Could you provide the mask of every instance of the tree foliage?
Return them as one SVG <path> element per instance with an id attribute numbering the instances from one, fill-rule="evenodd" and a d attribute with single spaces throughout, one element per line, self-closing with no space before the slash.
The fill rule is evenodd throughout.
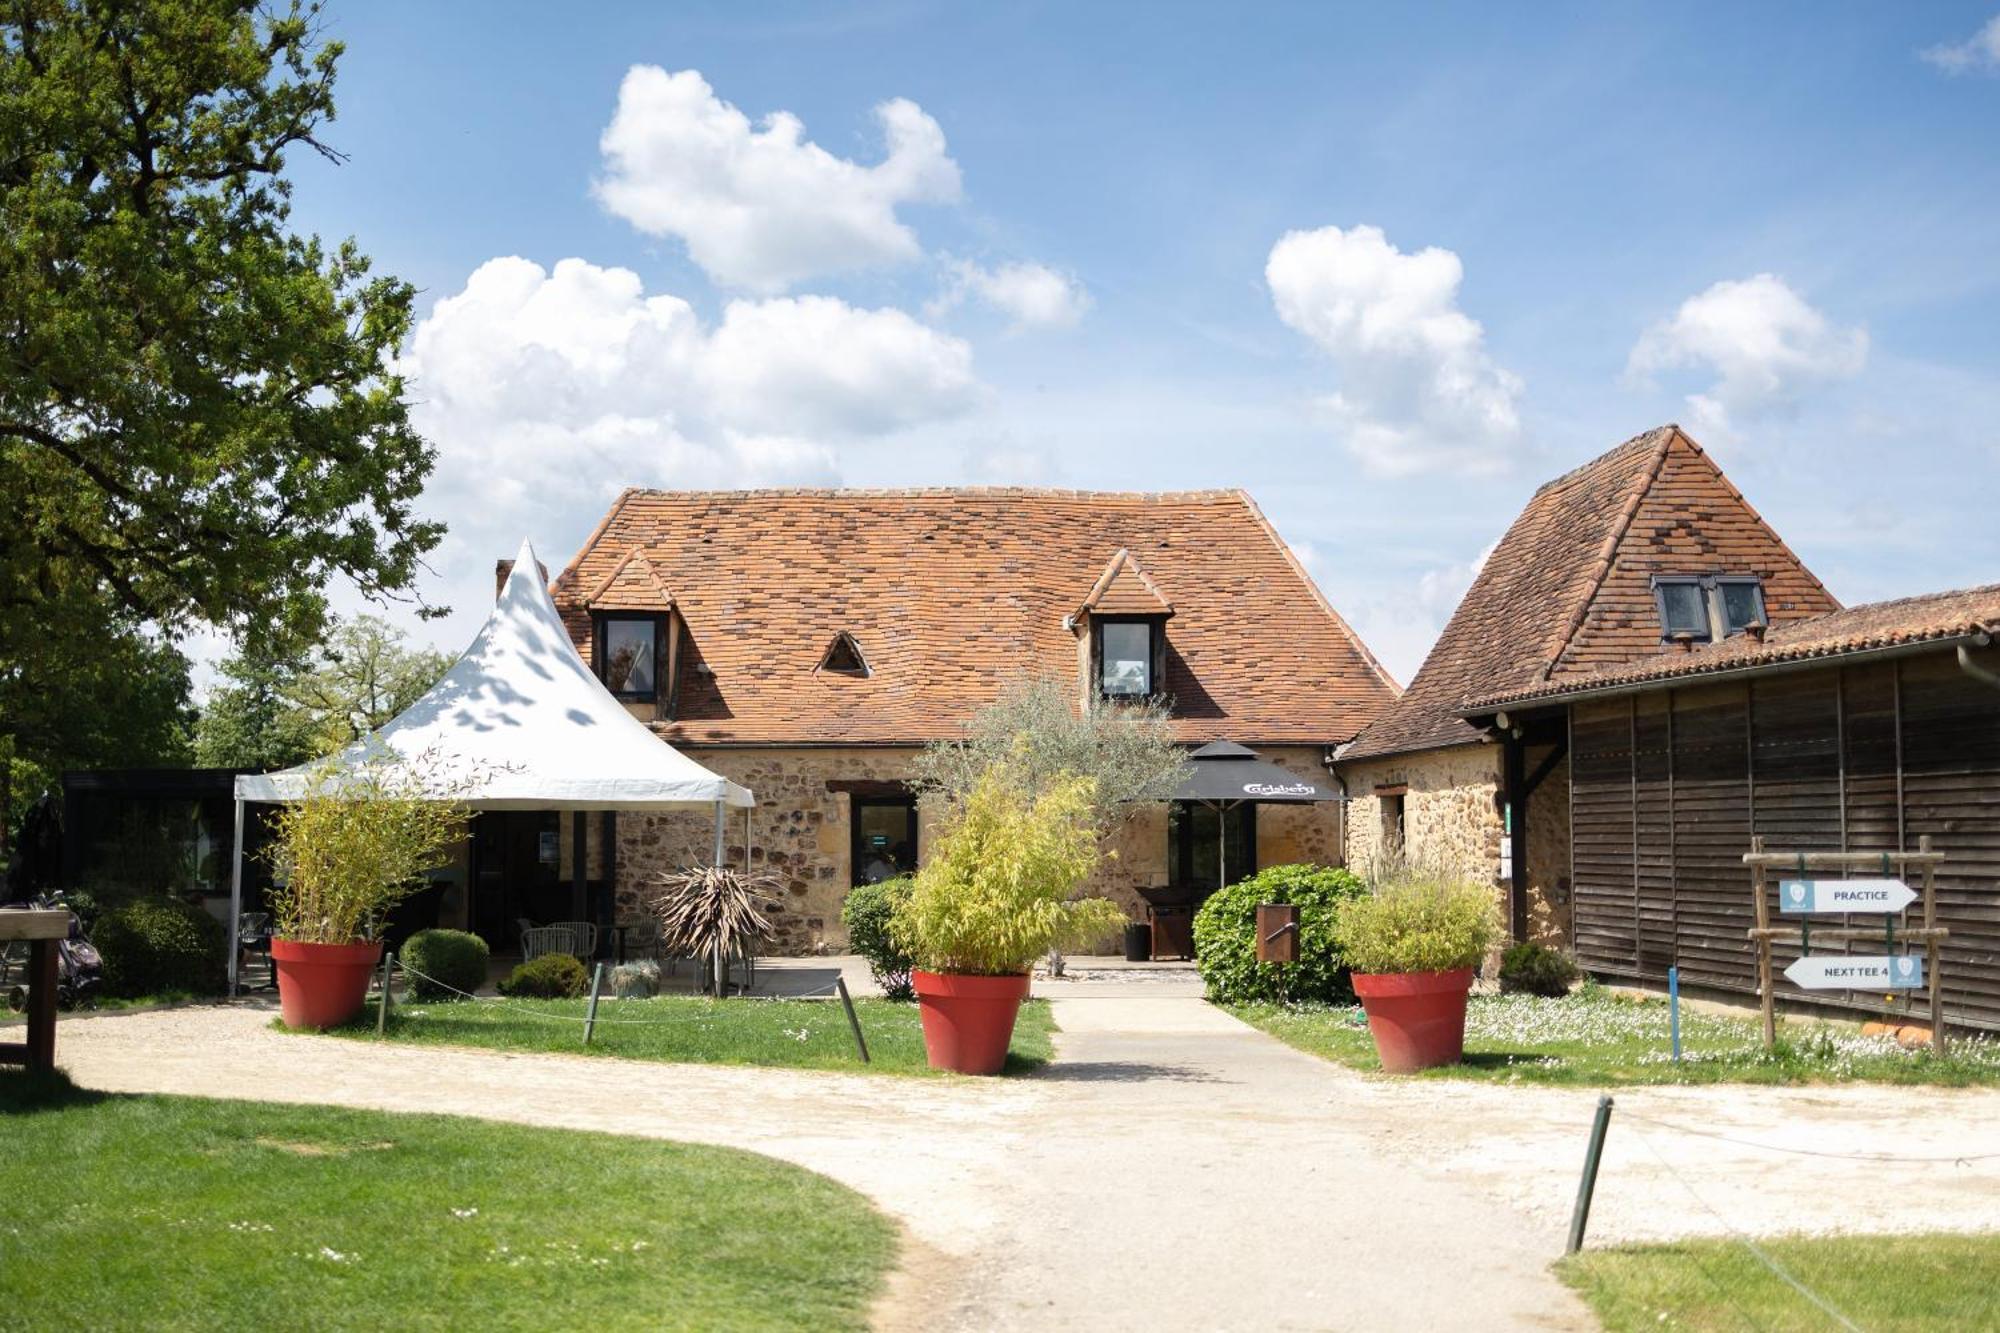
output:
<path id="1" fill-rule="evenodd" d="M 393 719 L 432 686 L 451 665 L 444 653 L 411 643 L 394 626 L 379 617 L 364 615 L 337 622 L 326 643 L 310 656 L 273 645 L 268 638 L 251 641 L 220 667 L 225 682 L 211 691 L 194 733 L 197 761 L 214 767 L 281 768 L 339 749 Z"/>
<path id="2" fill-rule="evenodd" d="M 411 325 L 412 287 L 377 276 L 352 242 L 331 247 L 288 230 L 287 153 L 300 149 L 336 157 L 319 135 L 334 113 L 332 89 L 340 45 L 318 41 L 314 6 L 261 7 L 253 0 L 0 0 L 0 513 L 0 687 L 25 695 L 58 690 L 75 655 L 37 642 L 64 623 L 123 666 L 176 673 L 159 648 L 191 621 L 315 636 L 329 580 L 345 576 L 373 596 L 404 593 L 441 530 L 413 513 L 434 454 L 413 428 L 391 358 Z M 88 744 L 17 740 L 21 756 L 75 764 Z M 81 711 L 119 719 L 115 701 L 100 695 Z M 11 709 L 0 730 L 20 737 Z"/>
<path id="3" fill-rule="evenodd" d="M 1030 799 L 1082 778 L 1089 780 L 1090 800 L 1084 818 L 1093 832 L 1102 837 L 1134 813 L 1136 802 L 1163 799 L 1183 781 L 1190 767 L 1182 746 L 1173 739 L 1164 705 L 1150 701 L 1142 705 L 1101 704 L 1085 713 L 1077 710 L 1072 691 L 1056 678 L 1023 679 L 1007 686 L 996 701 L 975 713 L 962 740 L 933 743 L 919 755 L 912 772 L 919 791 L 941 797 L 950 805 L 960 805 L 991 775 L 1013 783 Z"/>
<path id="4" fill-rule="evenodd" d="M 930 971 L 983 975 L 1021 974 L 1050 949 L 1068 948 L 1100 938 L 1123 923 L 1124 914 L 1105 898 L 1070 900 L 1097 865 L 1093 780 L 1074 776 L 1054 780 L 1039 796 L 1027 796 L 1023 779 L 1002 769 L 989 770 L 949 817 L 933 856 L 918 872 L 912 894 L 893 912 L 891 934 L 917 967 Z"/>

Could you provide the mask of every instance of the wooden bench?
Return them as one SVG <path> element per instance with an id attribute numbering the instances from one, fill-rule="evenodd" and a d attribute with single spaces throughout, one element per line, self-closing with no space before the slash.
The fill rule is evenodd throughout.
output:
<path id="1" fill-rule="evenodd" d="M 71 915 L 64 910 L 0 909 L 0 943 L 21 940 L 30 944 L 27 1038 L 26 1043 L 0 1043 L 0 1064 L 23 1064 L 32 1070 L 51 1071 L 54 1067 L 54 1057 L 58 978 L 58 942 L 68 937 Z"/>

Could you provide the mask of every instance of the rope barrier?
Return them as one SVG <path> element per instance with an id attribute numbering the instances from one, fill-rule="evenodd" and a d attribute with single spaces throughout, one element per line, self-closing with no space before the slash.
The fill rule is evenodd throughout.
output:
<path id="1" fill-rule="evenodd" d="M 1743 1245 L 1760 1263 L 1848 1333 L 1863 1333 L 1862 1329 L 1830 1302 L 1789 1273 L 1747 1235 L 1739 1230 L 1682 1176 L 1645 1134 L 1634 1132 L 1660 1164 L 1704 1210 L 1720 1224 L 1731 1238 Z M 1737 1313 L 1755 1327 L 1747 1312 L 1731 1303 Z M 1643 1120 L 1656 1124 L 1661 1123 L 1629 1115 L 1625 1118 Z"/>
<path id="2" fill-rule="evenodd" d="M 513 1003 L 504 998 L 479 996 L 462 990 L 420 971 L 399 960 L 396 966 L 406 977 L 415 977 L 463 999 L 485 1007 L 502 1009 L 549 1021 L 582 1024 L 590 1021 L 586 1016 L 552 1013 Z M 595 1019 L 596 1025 L 647 1026 L 665 1026 L 697 1020 L 693 1016 L 653 1019 L 615 1018 L 600 1016 Z M 830 985 L 796 995 L 737 997 L 748 1000 L 817 1000 L 821 998 L 836 998 L 836 985 Z"/>
<path id="3" fill-rule="evenodd" d="M 1932 1165 L 1952 1164 L 1961 1165 L 2000 1157 L 2000 1151 L 1971 1154 L 1949 1154 L 1929 1156 L 1870 1153 L 1845 1153 L 1787 1145 L 1764 1143 L 1648 1117 L 1626 1109 L 1622 1118 L 1636 1120 L 1666 1130 L 1764 1151 L 1804 1156 L 1885 1164 Z"/>

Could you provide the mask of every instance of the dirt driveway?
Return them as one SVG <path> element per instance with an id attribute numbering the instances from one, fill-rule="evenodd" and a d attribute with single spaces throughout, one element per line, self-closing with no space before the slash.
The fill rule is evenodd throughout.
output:
<path id="1" fill-rule="evenodd" d="M 60 1059 L 87 1086 L 444 1112 L 741 1146 L 799 1163 L 858 1187 L 907 1224 L 912 1244 L 884 1323 L 930 1329 L 1046 1324 L 1199 1329 L 1270 1328 L 1585 1328 L 1589 1318 L 1546 1271 L 1560 1247 L 1595 1093 L 1369 1079 L 1295 1052 L 1201 1003 L 1183 982 L 1157 980 L 1045 984 L 1062 1027 L 1056 1064 L 1032 1080 L 944 1082 L 357 1044 L 273 1033 L 265 1008 L 198 1008 L 65 1022 Z M 2000 1161 L 1896 1167 L 1771 1153 L 1615 1118 L 1592 1233 L 1596 1239 L 1815 1227 L 1823 1198 L 1866 1196 L 1869 1227 L 2000 1228 Z M 2000 1152 L 2000 1094 L 1873 1089 L 1707 1089 L 1647 1090 L 1620 1096 L 1620 1110 L 1756 1142 L 1907 1154 Z"/>

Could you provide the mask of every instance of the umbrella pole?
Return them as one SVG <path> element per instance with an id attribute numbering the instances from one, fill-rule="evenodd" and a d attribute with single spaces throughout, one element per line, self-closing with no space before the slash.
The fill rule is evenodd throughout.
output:
<path id="1" fill-rule="evenodd" d="M 714 838 L 712 863 L 718 870 L 722 867 L 725 855 L 725 803 L 721 800 L 716 800 L 714 808 Z M 714 984 L 716 998 L 721 999 L 726 995 L 727 981 L 727 962 L 725 942 L 717 939 L 713 962 Z"/>

